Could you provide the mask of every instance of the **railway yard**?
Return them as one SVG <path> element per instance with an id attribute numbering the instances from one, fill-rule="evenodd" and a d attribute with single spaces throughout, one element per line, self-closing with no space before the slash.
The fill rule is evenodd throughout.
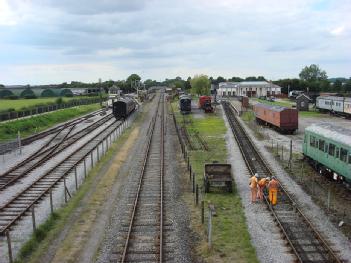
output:
<path id="1" fill-rule="evenodd" d="M 182 103 L 187 103 L 185 111 L 178 107 L 178 98 L 173 98 L 160 90 L 141 103 L 136 103 L 130 98 L 122 100 L 110 109 L 102 109 L 58 125 L 48 130 L 24 139 L 20 149 L 0 152 L 0 263 L 15 262 L 279 262 L 351 262 L 351 193 L 348 185 L 320 175 L 302 156 L 305 128 L 313 123 L 331 122 L 349 128 L 351 120 L 325 115 L 299 116 L 299 128 L 292 134 L 285 134 L 263 125 L 258 125 L 253 118 L 248 118 L 251 110 L 239 116 L 237 112 L 240 104 L 237 100 L 223 100 L 219 105 L 206 105 L 199 108 L 190 97 L 183 97 Z M 257 173 L 262 178 L 276 176 L 279 182 L 278 203 L 273 207 L 265 190 L 263 200 L 256 203 L 250 203 L 249 179 Z M 232 188 L 212 187 L 210 193 L 206 193 L 203 181 L 204 164 L 214 163 L 231 164 L 233 184 Z"/>

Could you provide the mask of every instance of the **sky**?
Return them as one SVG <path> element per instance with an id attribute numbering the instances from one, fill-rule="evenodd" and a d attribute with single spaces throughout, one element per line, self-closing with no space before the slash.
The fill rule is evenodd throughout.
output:
<path id="1" fill-rule="evenodd" d="M 167 0 L 0 0 L 0 83 L 5 85 L 16 84 L 46 84 L 76 81 L 97 82 L 100 77 L 103 81 L 123 79 L 133 73 L 139 74 L 143 80 L 150 78 L 158 81 L 179 76 L 183 78 L 197 74 L 205 74 L 209 76 L 241 77 L 262 75 L 271 80 L 297 77 L 304 65 L 317 64 L 326 71 L 329 77 L 351 77 L 351 0 L 345 0 Z"/>

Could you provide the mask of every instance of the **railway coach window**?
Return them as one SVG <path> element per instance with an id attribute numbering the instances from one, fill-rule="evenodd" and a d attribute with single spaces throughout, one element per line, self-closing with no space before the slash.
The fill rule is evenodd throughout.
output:
<path id="1" fill-rule="evenodd" d="M 351 164 L 351 153 L 350 151 L 348 158 L 348 163 Z"/>
<path id="2" fill-rule="evenodd" d="M 344 162 L 347 162 L 347 150 L 342 148 L 340 148 L 340 160 Z"/>
<path id="3" fill-rule="evenodd" d="M 320 151 L 324 151 L 325 145 L 325 141 L 321 139 L 319 139 L 319 149 Z"/>
<path id="4" fill-rule="evenodd" d="M 316 144 L 316 140 L 314 136 L 310 136 L 310 146 L 314 147 L 318 146 Z"/>
<path id="5" fill-rule="evenodd" d="M 329 145 L 328 154 L 332 156 L 334 156 L 335 152 L 335 145 L 330 143 Z"/>
<path id="6" fill-rule="evenodd" d="M 338 147 L 336 147 L 336 152 L 335 157 L 338 158 L 340 157 L 340 152 Z"/>

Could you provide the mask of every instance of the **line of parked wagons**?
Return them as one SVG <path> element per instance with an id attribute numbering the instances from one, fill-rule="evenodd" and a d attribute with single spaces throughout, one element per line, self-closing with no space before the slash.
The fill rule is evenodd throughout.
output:
<path id="1" fill-rule="evenodd" d="M 351 183 L 351 129 L 348 127 L 342 127 L 327 123 L 313 124 L 305 129 L 303 147 L 303 153 L 305 157 L 314 167 L 321 174 L 330 176 L 337 179 Z M 254 109 L 256 116 L 260 121 L 269 123 L 275 128 L 290 132 L 298 129 L 298 117 L 297 110 L 278 106 L 274 106 L 263 104 L 255 104 Z M 136 108 L 136 103 L 134 99 L 127 97 L 119 99 L 113 103 L 113 113 L 116 119 L 127 118 Z M 184 113 L 191 113 L 191 98 L 185 96 L 180 98 L 179 103 L 180 110 Z M 204 110 L 210 109 L 204 98 L 198 106 L 202 105 Z"/>
<path id="2" fill-rule="evenodd" d="M 351 127 L 342 127 L 328 123 L 322 123 L 320 124 L 313 124 L 305 129 L 303 147 L 303 155 L 308 161 L 321 175 L 325 175 L 333 178 L 337 180 L 346 181 L 351 185 Z M 267 125 L 283 133 L 292 133 L 298 129 L 298 112 L 296 109 L 257 103 L 254 107 L 254 112 L 258 123 Z M 341 100 L 336 97 L 319 98 L 320 105 L 329 105 L 335 109 L 329 108 L 337 112 L 344 112 L 351 109 L 350 102 L 346 97 Z"/>
<path id="3" fill-rule="evenodd" d="M 179 108 L 181 113 L 183 114 L 187 114 L 191 113 L 191 103 L 192 99 L 190 95 L 184 94 L 179 97 Z M 205 113 L 213 112 L 214 108 L 213 108 L 211 100 L 212 100 L 211 96 L 208 96 L 204 95 L 199 97 L 198 106 L 199 108 L 204 110 Z"/>
<path id="4" fill-rule="evenodd" d="M 349 97 L 326 96 L 318 96 L 316 100 L 316 108 L 321 111 L 324 112 L 329 112 L 338 114 L 346 116 L 351 116 L 351 98 Z"/>

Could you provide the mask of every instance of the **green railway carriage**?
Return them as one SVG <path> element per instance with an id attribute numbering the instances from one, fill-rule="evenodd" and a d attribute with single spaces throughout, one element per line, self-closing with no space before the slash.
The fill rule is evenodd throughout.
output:
<path id="1" fill-rule="evenodd" d="M 322 174 L 332 175 L 335 178 L 341 179 L 351 183 L 351 129 L 338 126 L 328 123 L 322 123 L 318 124 L 313 124 L 305 129 L 303 148 L 304 156 L 308 158 L 318 170 Z"/>

